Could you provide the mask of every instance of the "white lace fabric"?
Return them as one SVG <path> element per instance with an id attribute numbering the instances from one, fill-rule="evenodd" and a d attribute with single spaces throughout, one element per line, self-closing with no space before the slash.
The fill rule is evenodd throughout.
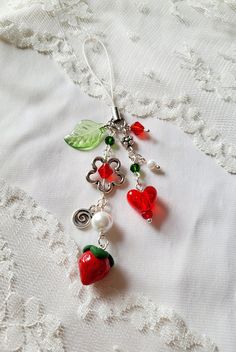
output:
<path id="1" fill-rule="evenodd" d="M 79 279 L 76 260 L 79 250 L 74 242 L 63 231 L 62 225 L 50 214 L 39 206 L 21 190 L 11 188 L 2 180 L 0 186 L 0 217 L 6 219 L 3 228 L 8 227 L 8 239 L 0 238 L 0 275 L 1 283 L 0 292 L 1 296 L 0 319 L 0 350 L 9 352 L 18 351 L 52 351 L 56 352 L 69 351 L 78 351 L 74 340 L 74 346 L 66 349 L 66 345 L 71 346 L 71 341 L 63 341 L 64 335 L 68 340 L 69 330 L 75 327 L 71 325 L 63 326 L 67 316 L 62 314 L 60 321 L 54 316 L 45 312 L 43 306 L 38 297 L 32 296 L 28 297 L 29 291 L 36 291 L 36 287 L 29 289 L 26 284 L 27 278 L 21 281 L 29 268 L 34 278 L 38 277 L 38 285 L 41 285 L 40 276 L 42 260 L 46 261 L 43 266 L 47 284 L 46 291 L 52 289 L 49 279 L 49 270 L 54 270 L 54 289 L 58 290 L 61 299 L 58 303 L 68 311 L 74 311 L 73 316 L 69 316 L 70 324 L 77 324 L 73 322 L 76 318 L 89 322 L 93 319 L 99 319 L 107 324 L 124 321 L 129 325 L 125 328 L 132 331 L 132 326 L 139 331 L 148 333 L 153 332 L 158 337 L 154 346 L 161 345 L 164 351 L 176 350 L 214 352 L 218 351 L 217 346 L 205 336 L 201 336 L 189 330 L 182 318 L 173 311 L 156 305 L 149 298 L 139 295 L 123 295 L 106 285 L 100 284 L 95 288 L 91 287 L 83 287 Z M 21 262 L 17 260 L 22 257 L 25 246 L 30 240 L 32 250 L 37 245 L 37 259 L 31 256 L 28 257 L 27 268 L 21 268 Z M 22 236 L 17 246 L 13 222 L 20 227 L 28 230 L 28 238 Z M 88 336 L 81 334 L 78 342 L 84 338 L 88 345 L 95 351 L 99 351 Z M 56 310 L 57 316 L 61 309 L 51 303 L 50 310 Z M 49 251 L 52 253 L 47 260 L 44 254 Z M 51 291 L 52 296 L 56 299 L 58 295 L 55 291 Z M 68 293 L 76 298 L 68 300 Z M 17 255 L 9 248 L 11 243 Z M 59 271 L 55 270 L 55 265 L 59 265 Z M 18 286 L 21 291 L 22 295 L 18 294 Z M 19 271 L 21 280 L 16 276 Z M 67 285 L 63 287 L 61 283 L 65 284 L 67 280 Z M 38 286 L 32 280 L 32 285 Z M 35 242 L 41 241 L 40 246 Z M 55 264 L 50 261 L 52 257 Z M 43 291 L 41 286 L 41 297 Z"/>
<path id="2" fill-rule="evenodd" d="M 43 54 L 51 55 L 66 71 L 75 83 L 79 84 L 82 89 L 94 97 L 105 99 L 103 88 L 94 80 L 86 66 L 81 54 L 81 44 L 85 37 L 91 35 L 102 39 L 108 47 L 115 70 L 115 93 L 117 105 L 129 114 L 141 117 L 153 116 L 166 121 L 171 121 L 191 136 L 194 144 L 208 155 L 212 157 L 229 172 L 236 173 L 236 149 L 235 145 L 236 127 L 236 115 L 235 36 L 236 11 L 234 1 L 207 0 L 203 1 L 148 1 L 144 3 L 132 1 L 116 1 L 114 5 L 107 1 L 96 3 L 88 1 L 49 1 L 25 0 L 23 1 L 10 1 L 7 9 L 0 19 L 0 34 L 2 38 L 22 48 L 31 48 Z M 96 68 L 103 76 L 106 71 L 106 63 L 97 45 L 91 53 L 95 56 Z"/>

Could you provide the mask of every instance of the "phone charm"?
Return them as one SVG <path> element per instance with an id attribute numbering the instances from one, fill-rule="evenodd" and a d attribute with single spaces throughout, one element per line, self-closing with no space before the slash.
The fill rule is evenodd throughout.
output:
<path id="1" fill-rule="evenodd" d="M 88 182 L 96 186 L 102 195 L 96 203 L 87 209 L 83 208 L 76 211 L 73 215 L 73 223 L 79 229 L 83 229 L 91 225 L 94 230 L 98 232 L 98 245 L 88 245 L 83 249 L 83 253 L 78 260 L 78 265 L 80 273 L 81 281 L 84 285 L 89 285 L 104 278 L 108 274 L 114 263 L 112 256 L 106 251 L 109 244 L 108 237 L 108 233 L 112 226 L 113 222 L 112 216 L 108 211 L 108 202 L 106 195 L 116 187 L 118 187 L 125 182 L 125 176 L 122 171 L 120 160 L 114 156 L 113 144 L 119 143 L 126 149 L 129 158 L 131 162 L 130 169 L 136 180 L 134 188 L 128 191 L 127 195 L 127 199 L 129 203 L 148 223 L 152 223 L 153 213 L 153 209 L 157 195 L 156 189 L 152 186 L 145 187 L 140 180 L 140 170 L 143 164 L 147 164 L 148 168 L 155 171 L 161 167 L 153 160 L 146 161 L 146 159 L 135 150 L 135 142 L 133 136 L 141 136 L 148 132 L 141 123 L 137 121 L 130 126 L 120 113 L 114 102 L 112 69 L 107 50 L 104 44 L 100 40 L 90 37 L 83 42 L 83 54 L 87 65 L 91 72 L 99 83 L 101 84 L 112 103 L 112 116 L 110 120 L 103 124 L 88 120 L 81 120 L 71 133 L 64 138 L 67 144 L 78 150 L 87 151 L 92 150 L 103 141 L 105 142 L 105 148 L 102 156 L 97 156 L 93 159 L 91 168 L 88 172 L 86 178 Z M 89 64 L 85 50 L 85 44 L 90 41 L 95 41 L 103 47 L 109 64 L 110 88 L 110 93 L 107 89 L 104 82 L 99 79 Z"/>

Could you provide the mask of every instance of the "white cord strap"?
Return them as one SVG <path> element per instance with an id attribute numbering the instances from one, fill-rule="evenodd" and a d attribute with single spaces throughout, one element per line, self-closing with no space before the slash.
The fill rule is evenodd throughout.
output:
<path id="1" fill-rule="evenodd" d="M 109 98 L 111 100 L 112 106 L 113 107 L 115 107 L 114 97 L 113 78 L 113 71 L 111 61 L 106 47 L 103 42 L 98 39 L 94 37 L 89 37 L 85 39 L 83 43 L 82 50 L 85 61 L 88 67 L 95 78 L 101 85 Z M 91 41 L 96 42 L 100 44 L 105 52 L 108 64 L 109 72 L 109 83 L 103 82 L 97 75 L 91 66 L 89 62 L 88 57 L 86 53 L 85 47 L 88 42 L 90 42 Z M 110 87 L 109 91 L 106 86 L 106 84 L 110 86 Z"/>

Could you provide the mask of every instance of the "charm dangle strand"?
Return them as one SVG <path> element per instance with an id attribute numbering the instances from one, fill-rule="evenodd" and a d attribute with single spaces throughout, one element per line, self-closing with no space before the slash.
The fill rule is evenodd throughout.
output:
<path id="1" fill-rule="evenodd" d="M 145 187 L 141 181 L 141 176 L 140 169 L 145 163 L 150 170 L 156 170 L 160 168 L 158 164 L 152 160 L 147 161 L 142 155 L 136 152 L 134 135 L 138 137 L 148 132 L 141 123 L 137 121 L 131 125 L 127 123 L 124 117 L 119 111 L 114 102 L 113 83 L 113 73 L 111 64 L 107 50 L 104 44 L 98 39 L 89 37 L 83 42 L 83 52 L 86 63 L 91 72 L 104 89 L 111 102 L 112 108 L 112 117 L 108 122 L 103 124 L 88 120 L 82 120 L 71 133 L 64 138 L 66 143 L 77 150 L 92 150 L 103 141 L 105 142 L 105 147 L 103 155 L 97 156 L 92 161 L 92 167 L 86 175 L 86 179 L 90 184 L 95 185 L 102 195 L 95 205 L 91 205 L 88 209 L 84 208 L 75 211 L 72 218 L 74 224 L 80 231 L 91 225 L 98 234 L 97 246 L 93 245 L 87 245 L 83 250 L 83 254 L 78 260 L 78 264 L 81 280 L 84 285 L 88 285 L 96 282 L 102 279 L 107 275 L 114 264 L 113 258 L 106 250 L 109 245 L 108 233 L 113 224 L 113 219 L 108 210 L 108 202 L 106 196 L 109 193 L 116 187 L 121 186 L 125 181 L 125 177 L 120 160 L 113 155 L 113 145 L 118 143 L 127 151 L 128 157 L 131 162 L 130 169 L 134 176 L 136 181 L 135 188 L 127 191 L 127 199 L 130 205 L 141 214 L 141 215 L 148 223 L 152 223 L 153 213 L 153 209 L 157 195 L 156 189 L 152 186 Z M 95 41 L 103 47 L 108 61 L 110 81 L 110 92 L 102 80 L 100 80 L 93 70 L 89 63 L 85 49 L 85 45 L 90 41 Z"/>

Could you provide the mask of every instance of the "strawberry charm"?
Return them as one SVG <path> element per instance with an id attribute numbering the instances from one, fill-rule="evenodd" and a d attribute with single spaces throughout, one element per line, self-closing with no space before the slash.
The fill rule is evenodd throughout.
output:
<path id="1" fill-rule="evenodd" d="M 152 186 L 148 186 L 144 189 L 133 189 L 127 192 L 127 199 L 130 205 L 134 208 L 141 214 L 143 218 L 149 222 L 153 221 L 152 220 L 153 214 L 152 209 L 157 196 L 157 192 L 155 188 Z"/>
<path id="2" fill-rule="evenodd" d="M 111 268 L 114 264 L 114 261 L 111 255 L 106 251 L 101 248 L 97 247 L 93 245 L 87 245 L 83 250 L 83 255 L 79 258 L 78 263 L 80 274 L 81 281 L 83 285 L 89 285 L 101 280 L 108 274 Z"/>

